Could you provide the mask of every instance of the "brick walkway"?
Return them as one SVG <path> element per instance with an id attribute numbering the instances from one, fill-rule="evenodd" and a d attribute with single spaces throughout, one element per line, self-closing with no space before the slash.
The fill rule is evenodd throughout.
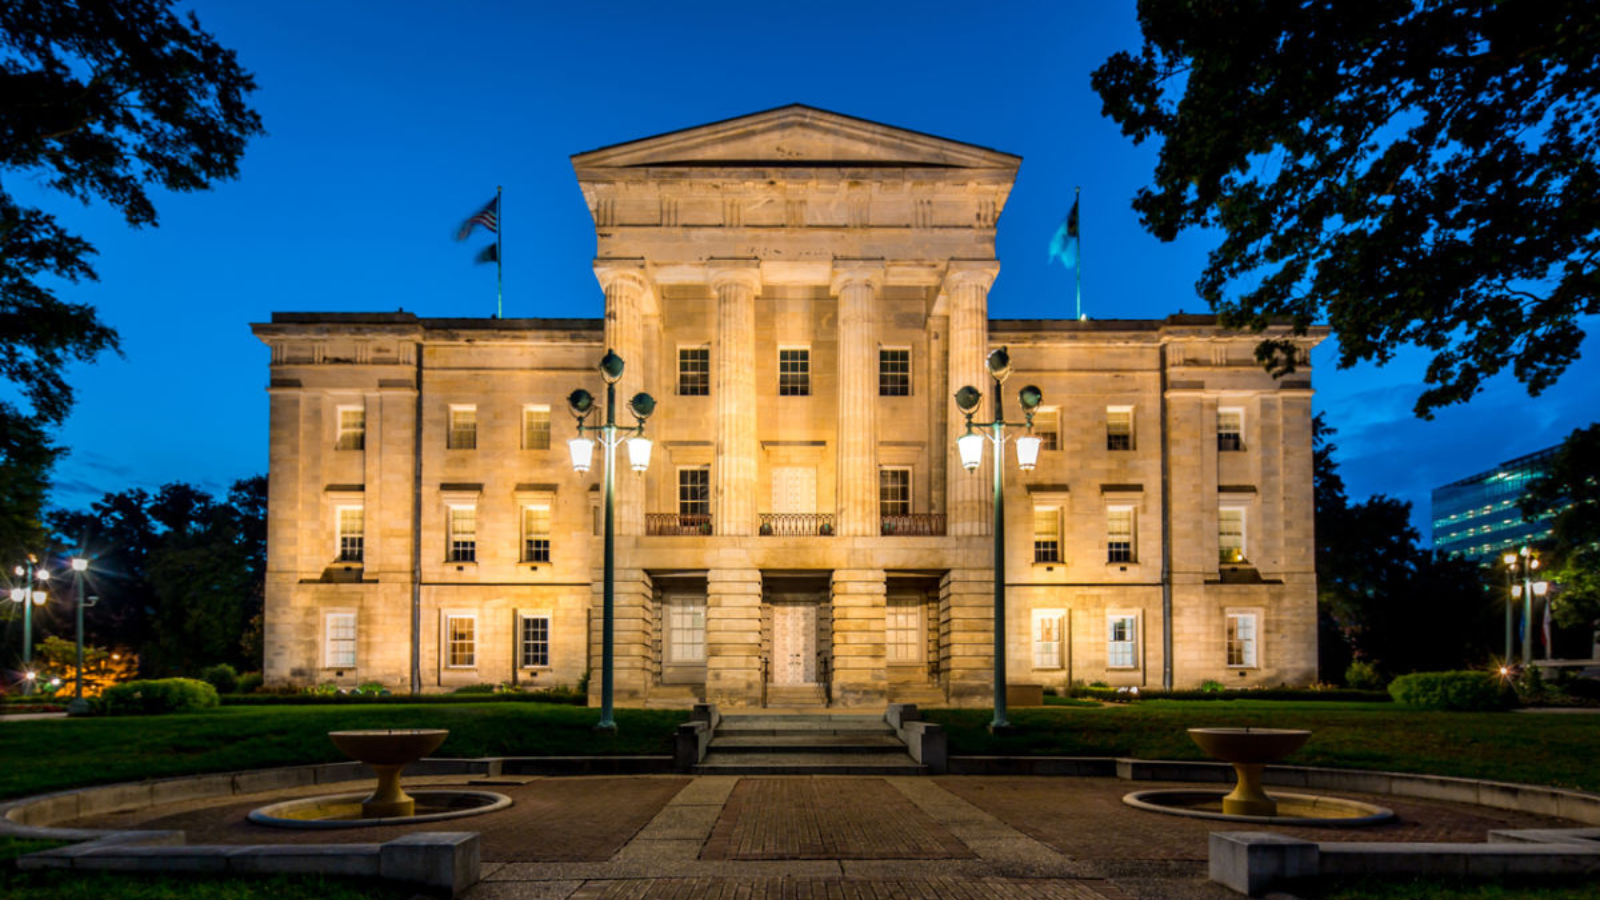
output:
<path id="1" fill-rule="evenodd" d="M 648 879 L 589 883 L 568 896 L 572 900 L 751 900 L 1120 900 L 1128 895 L 1103 881 L 992 879 L 969 881 L 948 878 L 932 879 L 830 879 L 810 878 L 722 879 L 698 878 L 690 879 Z"/>
<path id="2" fill-rule="evenodd" d="M 974 855 L 968 848 L 881 778 L 808 778 L 743 778 L 733 791 L 700 857 L 709 860 L 861 859 L 931 859 L 968 858 Z"/>

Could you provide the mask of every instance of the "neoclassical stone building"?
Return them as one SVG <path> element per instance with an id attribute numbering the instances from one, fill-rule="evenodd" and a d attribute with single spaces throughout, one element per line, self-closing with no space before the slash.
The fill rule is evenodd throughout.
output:
<path id="1" fill-rule="evenodd" d="M 1252 362 L 1255 337 L 1222 331 L 1207 317 L 1088 321 L 989 319 L 986 296 L 997 275 L 995 228 L 1020 162 L 1019 157 L 797 105 L 580 154 L 572 162 L 598 232 L 595 271 L 605 295 L 605 319 L 454 319 L 395 314 L 279 314 L 253 330 L 271 349 L 271 473 L 266 675 L 270 683 L 372 682 L 437 691 L 476 683 L 573 684 L 600 666 L 600 465 L 579 476 L 566 449 L 576 430 L 564 398 L 576 387 L 605 396 L 595 365 L 609 347 L 626 360 L 618 397 L 646 389 L 660 401 L 647 427 L 655 448 L 649 472 L 617 476 L 617 702 L 676 706 L 701 698 L 729 706 L 990 702 L 993 661 L 991 475 L 963 471 L 953 442 L 965 429 L 951 396 L 964 383 L 991 393 L 983 362 L 991 348 L 1008 347 L 1015 369 L 1004 392 L 1014 420 L 1017 388 L 1033 383 L 1045 393 L 1034 427 L 1045 447 L 1033 472 L 1005 462 L 1008 680 L 1057 687 L 1073 681 L 1149 686 L 1306 684 L 1316 677 L 1309 368 L 1275 381 Z"/>

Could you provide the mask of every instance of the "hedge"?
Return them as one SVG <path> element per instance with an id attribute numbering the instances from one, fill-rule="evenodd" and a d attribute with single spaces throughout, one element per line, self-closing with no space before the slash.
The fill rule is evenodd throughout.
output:
<path id="1" fill-rule="evenodd" d="M 1245 700 L 1327 702 L 1364 702 L 1387 703 L 1392 701 L 1390 694 L 1383 691 L 1344 689 L 1316 690 L 1285 688 L 1210 691 L 1206 690 L 1179 690 L 1141 689 L 1136 693 L 1115 688 L 1076 687 L 1069 690 L 1069 696 L 1112 702 L 1130 702 L 1144 700 L 1175 700 L 1226 701 Z"/>
<path id="2" fill-rule="evenodd" d="M 195 710 L 219 706 L 219 699 L 216 689 L 207 682 L 186 678 L 170 678 L 158 680 L 134 681 L 107 688 L 100 698 L 104 712 L 111 715 L 132 714 L 155 714 Z"/>
<path id="3" fill-rule="evenodd" d="M 1494 673 L 1478 671 L 1416 672 L 1398 677 L 1389 685 L 1389 692 L 1397 703 L 1424 708 L 1457 711 L 1487 711 L 1500 710 L 1515 705 L 1516 698 L 1511 686 Z"/>
<path id="4" fill-rule="evenodd" d="M 543 689 L 534 691 L 491 693 L 419 694 L 325 694 L 309 693 L 281 694 L 263 693 L 230 695 L 220 698 L 224 706 L 282 706 L 420 704 L 472 704 L 510 702 L 524 702 L 584 706 L 587 702 L 586 695 L 570 690 Z"/>

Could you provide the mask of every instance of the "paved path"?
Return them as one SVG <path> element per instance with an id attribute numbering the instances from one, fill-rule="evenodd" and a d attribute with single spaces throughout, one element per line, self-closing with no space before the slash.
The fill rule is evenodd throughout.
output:
<path id="1" fill-rule="evenodd" d="M 1215 823 L 1137 811 L 1120 803 L 1123 793 L 1166 785 L 1106 778 L 749 776 L 531 778 L 490 788 L 514 797 L 514 807 L 484 816 L 424 826 L 309 832 L 264 828 L 243 820 L 249 809 L 292 794 L 327 793 L 328 787 L 184 804 L 72 823 L 75 827 L 182 827 L 191 843 L 364 842 L 387 839 L 409 830 L 473 830 L 483 834 L 484 879 L 465 900 L 718 900 L 722 898 L 826 900 L 1153 900 L 1238 897 L 1206 880 L 1206 842 L 1211 830 L 1237 830 Z M 1394 807 L 1402 822 L 1365 829 L 1272 829 L 1318 840 L 1482 841 L 1489 829 L 1571 826 L 1562 820 L 1430 801 L 1348 795 Z M 462 784 L 461 778 L 418 778 L 407 784 Z"/>

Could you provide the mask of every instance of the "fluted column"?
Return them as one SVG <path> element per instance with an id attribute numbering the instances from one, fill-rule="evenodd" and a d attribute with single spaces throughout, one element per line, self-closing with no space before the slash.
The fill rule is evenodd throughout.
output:
<path id="1" fill-rule="evenodd" d="M 596 263 L 595 271 L 606 297 L 605 328 L 606 345 L 624 360 L 624 372 L 616 387 L 617 403 L 616 420 L 619 425 L 630 425 L 635 420 L 627 410 L 627 401 L 636 393 L 645 389 L 646 364 L 642 330 L 643 308 L 651 287 L 640 263 L 624 262 Z M 626 448 L 619 448 L 617 463 L 619 470 L 616 480 L 616 535 L 638 535 L 643 533 L 643 482 L 627 471 Z"/>
<path id="2" fill-rule="evenodd" d="M 988 346 L 987 319 L 987 292 L 998 272 L 998 263 L 991 261 L 952 261 L 945 282 L 949 312 L 949 337 L 948 394 L 952 395 L 963 386 L 970 385 L 983 392 L 984 400 L 977 411 L 980 418 L 990 419 L 992 382 L 988 377 L 985 362 Z M 965 420 L 955 406 L 951 396 L 942 400 L 949 405 L 951 426 L 945 451 L 947 455 L 949 534 L 959 536 L 990 534 L 992 480 L 962 469 L 953 441 L 965 431 Z M 991 471 L 987 462 L 980 472 Z"/>
<path id="3" fill-rule="evenodd" d="M 708 271 L 709 282 L 717 298 L 715 342 L 712 351 L 712 395 L 715 411 L 715 454 L 712 472 L 712 501 L 713 527 L 717 535 L 749 536 L 756 532 L 757 454 L 757 421 L 754 342 L 755 338 L 755 297 L 761 286 L 759 264 L 756 260 L 714 261 Z"/>
<path id="4" fill-rule="evenodd" d="M 847 537 L 879 534 L 876 408 L 877 343 L 875 321 L 875 296 L 884 276 L 882 263 L 841 263 L 836 266 L 831 288 L 838 296 L 838 378 L 837 485 L 839 533 Z"/>

